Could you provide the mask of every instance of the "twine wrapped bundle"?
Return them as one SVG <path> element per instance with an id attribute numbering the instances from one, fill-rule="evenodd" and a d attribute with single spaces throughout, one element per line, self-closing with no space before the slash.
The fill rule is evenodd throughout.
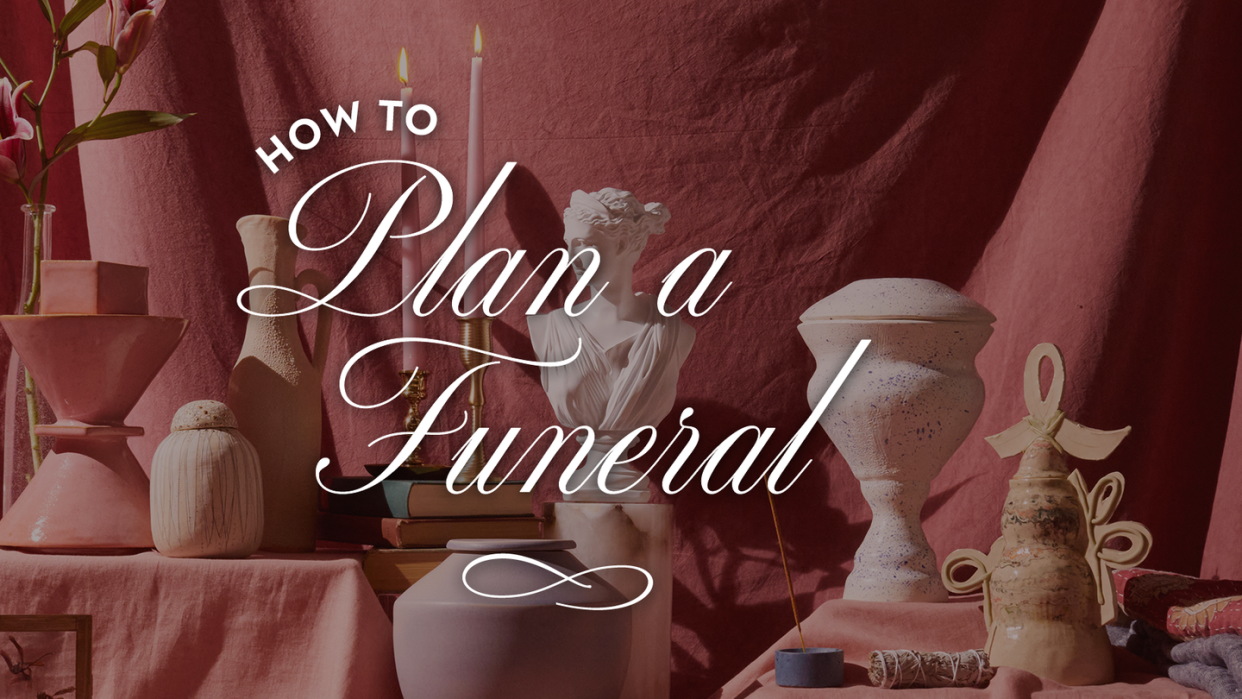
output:
<path id="1" fill-rule="evenodd" d="M 927 653 L 908 650 L 884 650 L 870 652 L 869 678 L 873 685 L 882 688 L 899 688 L 922 687 L 930 688 L 951 687 L 985 687 L 997 671 L 989 665 L 987 654 L 981 650 L 974 650 L 958 653 Z"/>

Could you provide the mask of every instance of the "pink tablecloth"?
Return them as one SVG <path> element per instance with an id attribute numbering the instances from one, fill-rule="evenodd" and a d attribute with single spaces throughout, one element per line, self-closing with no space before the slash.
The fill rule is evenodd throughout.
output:
<path id="1" fill-rule="evenodd" d="M 963 696 L 1023 699 L 1141 697 L 1208 699 L 1208 694 L 1182 687 L 1165 677 L 1156 676 L 1154 668 L 1125 651 L 1115 651 L 1118 683 L 1095 687 L 1067 687 L 1020 670 L 1001 667 L 987 689 L 926 689 L 880 690 L 871 686 L 866 675 L 870 650 L 889 649 L 908 649 L 924 651 L 961 651 L 983 647 L 986 637 L 979 594 L 940 604 L 896 604 L 834 600 L 824 603 L 801 625 L 808 646 L 844 648 L 846 662 L 845 689 L 791 689 L 778 687 L 774 680 L 774 649 L 799 646 L 797 634 L 793 629 L 719 690 L 711 699 L 766 699 L 773 698 L 890 696 L 908 699 Z"/>
<path id="2" fill-rule="evenodd" d="M 0 614 L 93 614 L 93 670 L 96 699 L 164 699 L 261 697 L 265 699 L 399 698 L 392 646 L 391 625 L 363 575 L 357 555 L 338 553 L 253 557 L 242 561 L 171 559 L 152 552 L 120 557 L 44 556 L 0 550 Z"/>

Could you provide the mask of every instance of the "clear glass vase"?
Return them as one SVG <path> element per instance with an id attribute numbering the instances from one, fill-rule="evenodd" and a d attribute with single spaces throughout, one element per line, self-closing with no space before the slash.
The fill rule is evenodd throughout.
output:
<path id="1" fill-rule="evenodd" d="M 55 419 L 49 405 L 37 388 L 16 351 L 11 349 L 5 381 L 3 412 L 4 430 L 4 447 L 2 512 L 6 513 L 17 499 L 50 449 L 52 439 L 35 437 L 31 423 L 38 424 L 50 423 Z M 41 262 L 50 258 L 51 225 L 55 206 L 23 205 L 21 209 L 24 215 L 23 238 L 24 243 L 22 283 L 14 314 L 36 314 L 40 312 L 38 280 Z"/>

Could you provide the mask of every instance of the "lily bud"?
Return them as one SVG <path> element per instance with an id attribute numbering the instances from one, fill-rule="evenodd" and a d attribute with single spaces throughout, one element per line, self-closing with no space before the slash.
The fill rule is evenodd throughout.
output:
<path id="1" fill-rule="evenodd" d="M 164 5 L 164 0 L 107 0 L 109 9 L 109 43 L 117 52 L 117 73 L 125 73 L 145 47 L 150 37 L 157 17 Z"/>
<path id="2" fill-rule="evenodd" d="M 34 130 L 29 121 L 19 116 L 18 105 L 22 92 L 30 85 L 31 81 L 24 82 L 14 88 L 7 78 L 0 78 L 0 179 L 10 183 L 19 181 L 24 174 L 25 162 L 25 146 L 23 142 L 34 137 Z"/>

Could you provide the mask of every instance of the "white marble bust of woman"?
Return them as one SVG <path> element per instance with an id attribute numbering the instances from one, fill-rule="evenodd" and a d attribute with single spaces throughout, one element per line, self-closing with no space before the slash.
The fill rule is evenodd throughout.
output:
<path id="1" fill-rule="evenodd" d="M 640 427 L 657 425 L 673 408 L 678 373 L 694 343 L 695 330 L 678 318 L 661 315 L 654 296 L 633 291 L 633 269 L 651 234 L 662 234 L 670 212 L 660 203 L 643 204 L 629 192 L 610 188 L 592 193 L 575 191 L 564 214 L 565 240 L 571 255 L 588 246 L 598 252 L 599 266 L 590 282 L 594 301 L 573 306 L 574 318 L 564 309 L 526 317 L 535 353 L 541 361 L 556 361 L 573 355 L 581 339 L 582 353 L 571 365 L 542 369 L 542 384 L 560 423 L 567 427 L 590 426 L 597 437 L 590 454 L 569 487 L 582 486 L 564 497 L 570 501 L 603 502 L 649 502 L 649 481 L 630 465 L 613 465 L 606 483 L 614 492 L 641 480 L 636 486 L 618 495 L 601 492 L 593 475 L 584 485 L 582 481 L 619 438 Z"/>

